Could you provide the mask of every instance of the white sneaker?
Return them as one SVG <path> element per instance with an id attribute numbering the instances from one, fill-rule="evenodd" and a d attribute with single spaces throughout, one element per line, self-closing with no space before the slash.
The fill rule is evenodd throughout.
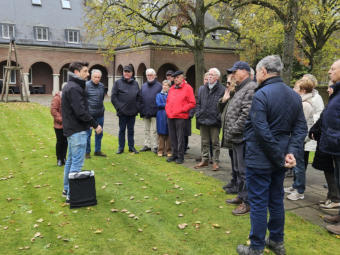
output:
<path id="1" fill-rule="evenodd" d="M 294 201 L 301 199 L 301 200 L 304 199 L 304 195 L 303 193 L 301 194 L 296 191 L 293 192 L 287 196 L 287 199 Z"/>
<path id="2" fill-rule="evenodd" d="M 297 190 L 292 187 L 286 187 L 288 188 L 284 188 L 284 192 L 286 193 L 290 193 L 297 192 Z"/>
<path id="3" fill-rule="evenodd" d="M 328 209 L 335 209 L 340 207 L 340 203 L 336 203 L 331 201 L 332 200 L 328 200 L 323 204 L 318 205 L 321 207 L 319 208 Z"/>

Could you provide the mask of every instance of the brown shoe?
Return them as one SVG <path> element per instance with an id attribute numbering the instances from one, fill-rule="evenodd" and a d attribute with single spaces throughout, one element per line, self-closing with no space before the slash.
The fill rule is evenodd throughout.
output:
<path id="1" fill-rule="evenodd" d="M 331 216 L 329 215 L 325 215 L 323 218 L 323 219 L 326 223 L 335 224 L 340 223 L 340 215 Z"/>
<path id="2" fill-rule="evenodd" d="M 208 166 L 208 162 L 206 161 L 201 161 L 201 162 L 193 167 L 196 169 L 198 169 L 203 167 Z"/>
<path id="3" fill-rule="evenodd" d="M 86 159 L 90 159 L 91 158 L 90 153 L 86 153 L 85 156 Z"/>
<path id="4" fill-rule="evenodd" d="M 340 235 L 340 224 L 335 224 L 337 225 L 327 225 L 326 228 L 329 232 L 334 233 L 332 234 Z"/>
<path id="5" fill-rule="evenodd" d="M 218 171 L 219 169 L 219 165 L 217 163 L 213 163 L 212 170 L 214 171 Z"/>
<path id="6" fill-rule="evenodd" d="M 228 204 L 233 204 L 237 205 L 242 204 L 242 200 L 238 197 L 236 197 L 232 199 L 227 199 L 226 202 Z"/>
<path id="7" fill-rule="evenodd" d="M 244 215 L 250 212 L 250 206 L 248 204 L 244 203 L 241 204 L 236 208 L 232 211 L 232 214 L 236 216 L 239 216 Z"/>

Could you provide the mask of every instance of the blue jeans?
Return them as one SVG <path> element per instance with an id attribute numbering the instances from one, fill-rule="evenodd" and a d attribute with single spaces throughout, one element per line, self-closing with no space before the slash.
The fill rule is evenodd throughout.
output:
<path id="1" fill-rule="evenodd" d="M 283 201 L 284 195 L 283 184 L 285 175 L 285 171 L 281 169 L 268 169 L 246 168 L 246 180 L 248 191 L 248 198 L 250 205 L 250 213 L 251 229 L 249 237 L 251 242 L 251 246 L 253 249 L 260 250 L 264 249 L 265 245 L 265 239 L 267 227 L 270 233 L 269 237 L 271 241 L 279 242 L 283 242 L 285 217 L 284 210 L 284 205 Z M 270 214 L 269 220 L 267 223 L 267 213 L 268 209 Z"/>
<path id="2" fill-rule="evenodd" d="M 101 143 L 103 135 L 103 132 L 102 132 L 99 134 L 95 133 L 95 152 L 100 152 L 101 150 Z M 87 141 L 86 152 L 88 155 L 91 151 L 91 142 L 92 128 L 91 128 L 87 130 Z M 104 116 L 100 117 L 94 118 L 101 127 L 103 128 L 104 122 Z"/>
<path id="3" fill-rule="evenodd" d="M 296 165 L 293 169 L 294 173 L 294 182 L 292 186 L 295 189 L 297 189 L 298 193 L 303 194 L 305 190 L 306 176 L 306 171 L 304 159 L 304 156 L 301 152 L 296 158 Z"/>
<path id="4" fill-rule="evenodd" d="M 335 165 L 334 172 L 335 181 L 338 188 L 340 191 L 340 156 L 333 156 L 334 164 Z M 339 211 L 339 216 L 340 214 L 340 209 Z"/>
<path id="5" fill-rule="evenodd" d="M 65 189 L 69 195 L 69 181 L 68 177 L 69 173 L 74 172 L 80 172 L 84 162 L 86 148 L 87 136 L 87 131 L 80 131 L 82 132 L 75 133 L 67 138 L 68 142 L 68 154 L 64 169 L 64 191 Z"/>
<path id="6" fill-rule="evenodd" d="M 125 137 L 126 129 L 127 127 L 128 145 L 130 150 L 134 148 L 134 130 L 135 120 L 135 116 L 129 116 L 121 115 L 123 116 L 119 116 L 119 150 L 124 150 L 125 144 Z"/>

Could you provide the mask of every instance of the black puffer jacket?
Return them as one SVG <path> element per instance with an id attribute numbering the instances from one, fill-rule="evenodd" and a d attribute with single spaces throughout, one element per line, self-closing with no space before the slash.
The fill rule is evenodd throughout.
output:
<path id="1" fill-rule="evenodd" d="M 217 106 L 219 99 L 223 96 L 225 91 L 225 87 L 218 82 L 217 82 L 213 88 L 209 89 L 208 85 L 202 86 L 199 93 L 197 102 L 196 107 L 196 117 L 197 121 L 200 125 L 221 127 L 221 114 Z"/>
<path id="2" fill-rule="evenodd" d="M 80 78 L 73 73 L 69 72 L 69 80 L 66 85 L 63 89 L 62 94 L 62 110 L 63 126 L 63 130 L 64 136 L 68 137 L 75 133 L 88 130 L 91 125 L 95 129 L 98 125 L 97 123 L 90 114 L 88 109 L 88 105 L 86 93 L 85 88 L 85 81 Z"/>
<path id="3" fill-rule="evenodd" d="M 122 78 L 116 81 L 113 87 L 111 97 L 111 101 L 117 112 L 117 115 L 120 116 L 124 115 L 127 116 L 136 116 L 140 110 L 141 98 L 140 89 L 137 81 L 133 78 L 127 80 L 122 77 Z"/>
<path id="4" fill-rule="evenodd" d="M 104 112 L 105 110 L 103 102 L 105 95 L 105 88 L 103 84 L 102 83 L 96 84 L 92 82 L 92 80 L 86 82 L 86 90 L 88 101 L 88 105 L 90 114 L 95 118 L 104 116 Z"/>

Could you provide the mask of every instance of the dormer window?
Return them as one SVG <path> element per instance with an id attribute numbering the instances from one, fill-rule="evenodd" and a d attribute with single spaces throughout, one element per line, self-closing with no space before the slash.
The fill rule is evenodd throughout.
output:
<path id="1" fill-rule="evenodd" d="M 71 9 L 71 7 L 70 0 L 61 0 L 61 4 L 63 9 Z"/>
<path id="2" fill-rule="evenodd" d="M 41 0 L 32 0 L 32 5 L 41 6 L 42 5 Z"/>

